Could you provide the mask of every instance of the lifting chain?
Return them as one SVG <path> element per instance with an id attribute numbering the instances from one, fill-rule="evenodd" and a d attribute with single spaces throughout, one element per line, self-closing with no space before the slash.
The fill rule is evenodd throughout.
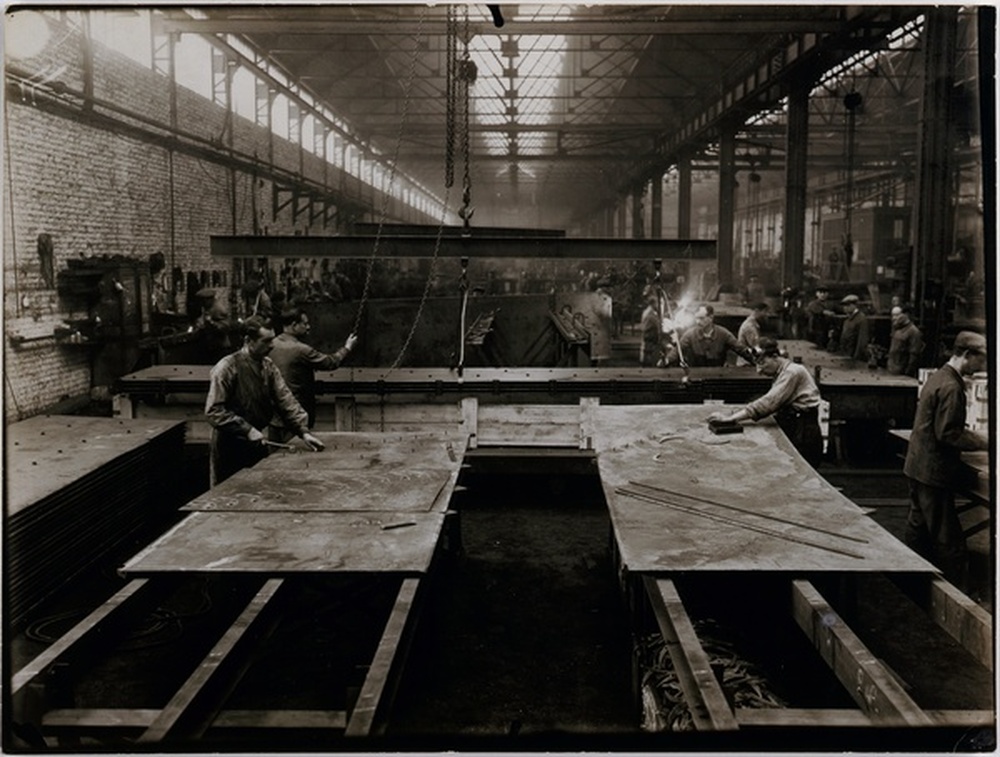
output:
<path id="1" fill-rule="evenodd" d="M 421 43 L 426 10 L 424 6 L 419 17 L 418 26 L 404 90 L 403 106 L 395 141 L 387 186 L 383 192 L 377 229 L 371 256 L 369 259 L 361 298 L 351 333 L 359 333 L 364 310 L 369 298 L 374 269 L 380 246 L 384 224 L 387 216 L 392 187 L 395 180 L 400 151 L 411 100 L 411 95 Z"/>
<path id="2" fill-rule="evenodd" d="M 457 87 L 457 27 L 456 10 L 454 5 L 447 5 L 446 29 L 446 136 L 445 155 L 445 185 L 448 189 L 453 186 L 454 182 L 455 125 L 456 119 Z"/>
<path id="3" fill-rule="evenodd" d="M 470 33 L 468 5 L 463 5 L 463 56 L 461 70 L 461 95 L 460 104 L 463 120 L 461 136 L 461 145 L 463 161 L 463 193 L 462 198 L 463 204 L 459 214 L 463 221 L 463 233 L 468 234 L 470 229 L 470 221 L 475 209 L 471 205 L 470 144 L 470 131 L 469 127 L 470 105 L 469 88 L 475 81 L 477 74 L 476 65 L 471 61 L 469 49 Z"/>

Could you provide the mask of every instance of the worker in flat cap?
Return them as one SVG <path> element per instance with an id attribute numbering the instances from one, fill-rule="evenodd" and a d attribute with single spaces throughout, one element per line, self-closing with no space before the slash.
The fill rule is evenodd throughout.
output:
<path id="1" fill-rule="evenodd" d="M 223 358 L 212 368 L 205 412 L 212 429 L 210 444 L 210 483 L 213 487 L 241 469 L 252 466 L 268 455 L 268 439 L 264 433 L 275 415 L 281 417 L 284 425 L 304 440 L 309 449 L 321 450 L 325 445 L 308 431 L 308 415 L 288 388 L 279 370 L 268 356 L 276 333 L 260 318 L 254 315 L 243 322 L 243 345 L 241 349 Z"/>
<path id="2" fill-rule="evenodd" d="M 819 424 L 820 393 L 811 373 L 805 366 L 794 362 L 782 353 L 777 341 L 770 337 L 762 337 L 756 350 L 756 372 L 773 378 L 772 386 L 766 394 L 733 413 L 715 412 L 707 420 L 725 422 L 756 421 L 773 415 L 777 422 L 798 452 L 815 468 L 822 460 L 822 436 Z"/>
<path id="3" fill-rule="evenodd" d="M 964 377 L 986 370 L 987 340 L 982 334 L 962 330 L 956 337 L 949 360 L 929 377 L 920 393 L 903 471 L 909 482 L 910 504 L 905 531 L 905 542 L 915 551 L 934 563 L 949 581 L 961 589 L 965 588 L 967 553 L 964 533 L 955 508 L 955 490 L 960 484 L 961 452 L 988 449 L 988 436 L 966 427 L 967 399 Z"/>
<path id="4" fill-rule="evenodd" d="M 769 307 L 767 302 L 762 300 L 754 302 L 751 306 L 751 312 L 741 324 L 737 334 L 737 340 L 748 352 L 752 352 L 759 344 L 761 337 L 761 330 L 766 320 Z M 740 356 L 737 361 L 737 365 L 752 365 L 752 361 Z"/>
<path id="5" fill-rule="evenodd" d="M 839 347 L 840 353 L 855 360 L 868 360 L 868 345 L 870 341 L 869 321 L 866 315 L 860 308 L 860 300 L 857 295 L 849 294 L 840 301 L 846 316 L 841 328 Z"/>

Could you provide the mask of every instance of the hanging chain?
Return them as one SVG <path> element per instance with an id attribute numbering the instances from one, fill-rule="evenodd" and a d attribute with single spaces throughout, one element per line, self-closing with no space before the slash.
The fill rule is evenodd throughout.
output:
<path id="1" fill-rule="evenodd" d="M 383 193 L 375 239 L 365 278 L 362 295 L 352 330 L 355 334 L 359 332 L 365 307 L 369 298 L 375 263 L 380 247 L 383 229 L 388 210 L 391 191 L 396 175 L 399 156 L 410 105 L 412 87 L 415 77 L 416 68 L 426 11 L 426 7 L 422 7 L 419 18 L 413 53 L 410 59 L 404 93 L 403 106 L 396 137 L 390 168 L 388 184 Z"/>
<path id="2" fill-rule="evenodd" d="M 409 331 L 397 356 L 383 377 L 387 376 L 390 372 L 398 368 L 411 342 L 421 318 L 423 310 L 428 299 L 434 278 L 442 240 L 448 205 L 450 198 L 450 187 L 446 187 L 445 197 L 442 207 L 441 219 L 439 224 L 430 266 L 421 299 Z"/>
<path id="3" fill-rule="evenodd" d="M 455 123 L 456 115 L 457 24 L 455 7 L 449 3 L 447 7 L 446 34 L 446 108 L 445 186 L 450 188 L 454 182 Z"/>
<path id="4" fill-rule="evenodd" d="M 471 207 L 470 145 L 470 131 L 469 127 L 470 105 L 469 88 L 475 77 L 475 68 L 471 61 L 469 50 L 470 31 L 468 5 L 463 5 L 463 54 L 461 84 L 461 97 L 460 106 L 462 110 L 463 123 L 461 137 L 461 145 L 464 168 L 463 179 L 463 206 L 460 214 L 463 220 L 463 226 L 465 230 L 469 229 L 471 217 L 474 211 Z"/>

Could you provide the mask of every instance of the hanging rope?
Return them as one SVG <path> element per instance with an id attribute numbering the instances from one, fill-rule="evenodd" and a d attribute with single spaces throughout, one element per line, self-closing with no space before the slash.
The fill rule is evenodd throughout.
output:
<path id="1" fill-rule="evenodd" d="M 369 259 L 362 294 L 351 333 L 359 333 L 365 307 L 369 298 L 375 263 L 380 247 L 383 229 L 388 212 L 389 201 L 396 174 L 401 145 L 410 105 L 412 87 L 415 75 L 426 12 L 426 7 L 422 7 L 412 55 L 410 59 L 404 92 L 403 106 L 392 157 L 388 185 L 383 192 L 378 224 L 371 257 Z"/>

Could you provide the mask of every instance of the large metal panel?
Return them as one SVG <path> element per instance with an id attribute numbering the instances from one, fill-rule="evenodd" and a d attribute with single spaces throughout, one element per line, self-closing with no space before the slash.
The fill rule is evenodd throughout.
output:
<path id="1" fill-rule="evenodd" d="M 272 575 L 307 573 L 353 572 L 376 573 L 388 572 L 423 573 L 428 569 L 437 544 L 445 517 L 443 513 L 414 513 L 374 512 L 368 513 L 194 512 L 125 564 L 120 571 L 129 576 L 176 572 L 257 572 Z"/>
<path id="2" fill-rule="evenodd" d="M 705 420 L 716 407 L 703 405 L 600 407 L 595 416 L 598 463 L 622 560 L 629 571 L 659 573 L 682 571 L 935 571 L 932 566 L 867 517 L 862 510 L 836 490 L 802 459 L 774 423 L 747 424 L 743 433 L 719 436 L 710 433 Z"/>
<path id="3" fill-rule="evenodd" d="M 439 509 L 447 508 L 448 496 L 443 496 L 453 473 L 449 470 L 386 468 L 338 470 L 327 467 L 289 468 L 272 466 L 243 471 L 187 504 L 182 510 L 197 511 L 276 511 L 295 512 L 318 511 L 398 511 L 429 512 L 436 503 Z"/>

